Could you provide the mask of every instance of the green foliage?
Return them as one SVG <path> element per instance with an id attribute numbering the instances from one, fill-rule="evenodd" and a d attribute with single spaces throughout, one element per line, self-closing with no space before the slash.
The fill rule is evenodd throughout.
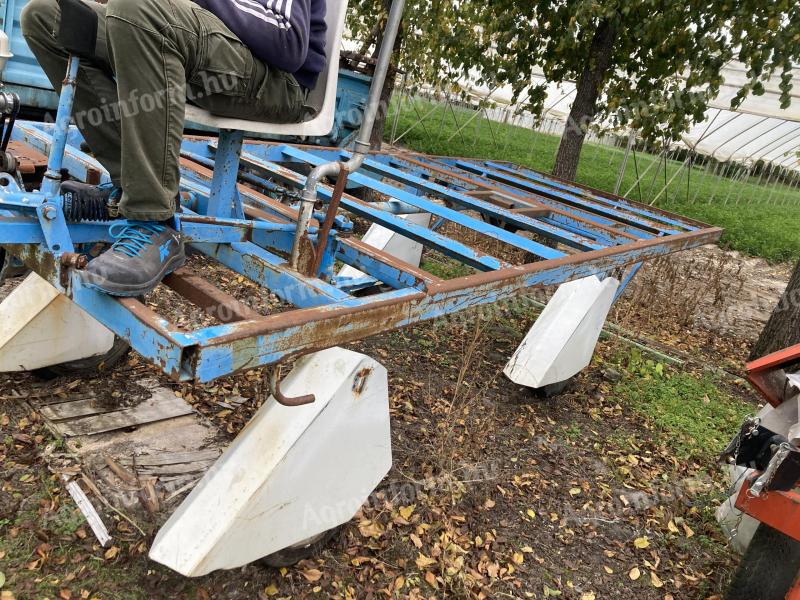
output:
<path id="1" fill-rule="evenodd" d="M 800 4 L 784 0 L 766 3 L 762 0 L 665 2 L 653 0 L 569 0 L 565 2 L 497 0 L 466 0 L 456 3 L 439 0 L 410 0 L 406 8 L 404 45 L 398 61 L 414 82 L 434 84 L 457 73 L 478 79 L 490 88 L 508 83 L 534 114 L 541 114 L 546 96 L 543 85 L 530 86 L 534 75 L 543 74 L 549 82 L 578 81 L 589 73 L 600 83 L 600 98 L 588 116 L 609 117 L 619 125 L 635 128 L 647 139 L 677 138 L 692 122 L 702 122 L 709 100 L 719 93 L 722 66 L 734 59 L 746 64 L 748 81 L 734 101 L 735 107 L 749 94 L 761 95 L 765 82 L 773 73 L 781 73 L 782 102 L 789 105 L 791 70 L 800 53 Z M 349 25 L 356 38 L 369 43 L 376 38 L 376 15 L 385 15 L 389 0 L 355 0 Z M 609 29 L 614 33 L 609 60 L 598 60 L 595 33 Z M 599 63 L 609 66 L 596 74 Z"/>
<path id="2" fill-rule="evenodd" d="M 475 269 L 465 265 L 453 259 L 448 258 L 436 252 L 427 252 L 421 266 L 426 271 L 437 277 L 447 280 L 467 276 L 476 273 Z"/>
<path id="3" fill-rule="evenodd" d="M 725 229 L 721 243 L 725 247 L 750 255 L 761 256 L 772 262 L 794 261 L 800 258 L 800 236 L 786 224 L 800 222 L 800 193 L 785 186 L 773 186 L 775 193 L 754 176 L 745 181 L 721 180 L 697 166 L 692 171 L 688 199 L 686 191 L 686 171 L 674 181 L 669 190 L 656 201 L 657 206 Z M 424 153 L 506 160 L 543 172 L 551 172 L 559 141 L 558 137 L 511 125 L 496 123 L 487 124 L 484 119 L 477 119 L 459 134 L 454 116 L 441 105 L 422 100 L 410 102 L 405 100 L 400 111 L 397 133 L 402 134 L 433 109 L 424 126 L 416 125 L 400 142 Z M 613 191 L 625 150 L 602 146 L 587 146 L 579 166 L 577 181 L 601 190 Z M 653 184 L 654 166 L 638 188 L 634 187 L 628 198 L 649 203 L 664 183 L 664 168 Z M 621 188 L 623 194 L 635 184 L 637 170 L 642 174 L 656 157 L 648 154 L 637 154 L 637 160 L 629 159 Z M 454 112 L 459 124 L 465 123 L 474 113 L 455 107 Z M 680 161 L 667 161 L 667 180 L 681 167 Z M 395 103 L 387 121 L 387 135 L 399 105 Z"/>
<path id="4" fill-rule="evenodd" d="M 458 3 L 441 0 L 407 0 L 403 24 L 400 34 L 403 42 L 402 51 L 394 62 L 395 66 L 407 73 L 413 82 L 439 83 L 445 73 L 451 70 L 450 59 L 460 49 L 454 43 L 456 34 L 454 26 L 459 19 Z M 379 44 L 388 13 L 389 0 L 350 0 L 348 7 L 348 27 L 354 38 L 362 44 L 362 50 L 374 53 Z"/>

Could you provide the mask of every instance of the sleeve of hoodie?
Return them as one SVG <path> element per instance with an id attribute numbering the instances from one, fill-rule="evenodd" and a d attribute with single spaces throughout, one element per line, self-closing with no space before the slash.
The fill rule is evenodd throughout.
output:
<path id="1" fill-rule="evenodd" d="M 289 73 L 295 73 L 304 65 L 309 51 L 311 0 L 193 0 L 199 5 L 215 14 L 260 60 Z"/>

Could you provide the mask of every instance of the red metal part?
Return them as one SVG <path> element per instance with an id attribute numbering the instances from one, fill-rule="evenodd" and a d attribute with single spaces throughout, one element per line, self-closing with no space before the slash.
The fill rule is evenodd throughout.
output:
<path id="1" fill-rule="evenodd" d="M 795 581 L 792 588 L 789 591 L 786 596 L 786 600 L 800 600 L 800 575 Z"/>
<path id="2" fill-rule="evenodd" d="M 738 510 L 800 542 L 800 494 L 793 490 L 785 492 L 777 491 L 766 492 L 757 497 L 753 497 L 749 495 L 750 486 L 762 473 L 756 472 L 745 480 L 739 493 L 735 505 Z"/>
<path id="3" fill-rule="evenodd" d="M 771 354 L 751 362 L 747 366 L 748 379 L 755 389 L 773 406 L 777 406 L 787 399 L 789 392 L 786 388 L 786 380 L 783 368 L 800 361 L 800 344 L 788 348 Z"/>

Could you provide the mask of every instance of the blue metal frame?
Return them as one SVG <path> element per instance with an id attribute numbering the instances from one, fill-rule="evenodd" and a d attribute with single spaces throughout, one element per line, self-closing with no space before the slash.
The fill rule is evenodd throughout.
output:
<path id="1" fill-rule="evenodd" d="M 350 157 L 340 149 L 245 141 L 242 131 L 223 131 L 218 138 L 186 137 L 182 147 L 182 208 L 175 221 L 189 245 L 273 293 L 296 310 L 258 318 L 245 309 L 240 320 L 186 332 L 133 299 L 116 299 L 83 286 L 79 268 L 89 257 L 78 254 L 83 246 L 109 241 L 107 223 L 66 223 L 59 188 L 64 169 L 75 178 L 108 178 L 99 162 L 79 151 L 80 133 L 69 127 L 77 62 L 71 61 L 55 125 L 20 122 L 13 138 L 50 155 L 41 191 L 20 190 L 13 177 L 0 175 L 0 244 L 175 379 L 207 382 L 239 370 L 278 363 L 290 357 L 520 295 L 530 288 L 596 274 L 602 276 L 648 259 L 715 241 L 722 231 L 504 163 L 400 153 L 371 154 L 359 171 L 351 174 L 325 249 L 316 249 L 317 235 L 335 191 L 331 185 L 318 186 L 319 207 L 309 231 L 304 255 L 322 253 L 319 272 L 291 270 L 286 257 L 294 241 L 299 205 L 295 193 L 303 187 L 309 167 Z M 446 281 L 369 246 L 353 235 L 352 216 L 394 231 L 473 269 L 472 275 Z M 402 213 L 425 212 L 438 218 L 437 226 L 425 229 L 402 218 Z M 347 280 L 333 276 L 336 262 L 352 265 L 365 276 Z M 209 290 L 190 292 L 178 292 L 201 307 Z M 382 202 L 368 202 L 357 195 L 368 190 L 383 197 Z M 214 298 L 239 304 L 216 289 Z"/>

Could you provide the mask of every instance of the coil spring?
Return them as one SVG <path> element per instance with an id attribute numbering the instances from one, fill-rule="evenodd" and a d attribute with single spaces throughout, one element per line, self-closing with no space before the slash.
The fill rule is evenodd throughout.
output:
<path id="1" fill-rule="evenodd" d="M 64 198 L 63 209 L 65 217 L 68 222 L 93 221 L 108 221 L 112 220 L 105 198 L 101 197 L 97 197 L 85 196 L 81 198 L 72 193 L 65 193 Z"/>

